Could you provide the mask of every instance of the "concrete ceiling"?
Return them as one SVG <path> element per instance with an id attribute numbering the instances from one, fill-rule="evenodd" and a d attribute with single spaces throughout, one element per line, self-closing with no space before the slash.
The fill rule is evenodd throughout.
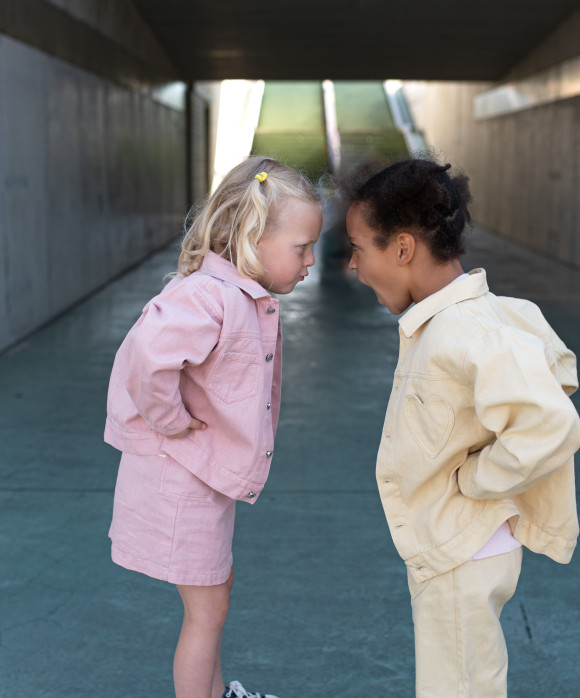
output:
<path id="1" fill-rule="evenodd" d="M 411 0 L 200 0 L 134 0 L 185 80 L 244 79 L 383 79 L 498 80 L 580 6 L 576 0 Z"/>

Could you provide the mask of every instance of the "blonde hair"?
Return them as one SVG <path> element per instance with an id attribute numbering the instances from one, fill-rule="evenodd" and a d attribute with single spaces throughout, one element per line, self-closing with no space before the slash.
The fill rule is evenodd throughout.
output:
<path id="1" fill-rule="evenodd" d="M 226 176 L 213 194 L 211 194 L 194 216 L 182 242 L 182 248 L 177 269 L 182 275 L 187 276 L 199 269 L 205 256 L 210 250 L 229 259 L 244 277 L 259 279 L 264 273 L 258 250 L 258 243 L 263 234 L 267 223 L 271 221 L 280 202 L 289 196 L 308 203 L 321 205 L 321 196 L 315 186 L 302 174 L 270 158 L 256 156 L 248 159 L 232 169 Z M 255 175 L 266 172 L 267 176 L 262 182 Z"/>

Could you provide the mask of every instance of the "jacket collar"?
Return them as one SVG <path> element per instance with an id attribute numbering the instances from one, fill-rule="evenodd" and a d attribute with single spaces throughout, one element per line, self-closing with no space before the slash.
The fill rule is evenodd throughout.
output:
<path id="1" fill-rule="evenodd" d="M 399 325 L 406 337 L 411 337 L 417 329 L 439 312 L 450 306 L 465 300 L 481 296 L 489 291 L 486 279 L 486 273 L 484 269 L 478 268 L 469 272 L 467 277 L 451 283 L 429 296 L 412 307 L 400 318 Z"/>
<path id="2" fill-rule="evenodd" d="M 269 292 L 256 281 L 242 276 L 235 265 L 227 259 L 211 251 L 208 251 L 199 270 L 201 272 L 231 283 L 237 286 L 248 294 L 254 299 L 265 297 L 270 297 Z"/>

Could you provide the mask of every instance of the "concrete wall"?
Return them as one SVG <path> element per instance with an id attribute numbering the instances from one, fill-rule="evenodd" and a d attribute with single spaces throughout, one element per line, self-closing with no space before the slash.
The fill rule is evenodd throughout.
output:
<path id="1" fill-rule="evenodd" d="M 143 47 L 150 46 L 149 61 L 153 61 L 154 43 L 149 35 L 138 42 L 138 24 L 134 25 L 130 44 L 122 50 L 128 61 L 106 67 L 118 74 L 98 75 L 6 34 L 0 32 L 0 350 L 18 340 L 180 233 L 187 208 L 185 149 L 185 113 L 183 108 L 173 108 L 159 102 L 154 90 L 161 85 L 136 81 L 135 66 L 144 71 Z M 103 27 L 84 27 L 93 41 L 91 51 L 79 52 L 79 62 L 86 65 L 88 53 L 106 48 L 113 39 L 105 36 Z M 114 3 L 79 2 L 76 9 L 105 9 Z M 66 33 L 77 19 L 67 16 L 62 25 L 53 25 Z M 156 62 L 158 74 L 169 74 L 163 60 Z M 115 27 L 114 13 L 108 15 L 109 27 Z M 3 24 L 1 29 L 19 29 L 16 21 L 9 27 Z"/>
<path id="2" fill-rule="evenodd" d="M 445 159 L 463 168 L 470 177 L 474 196 L 473 213 L 479 224 L 538 251 L 580 267 L 580 200 L 576 193 L 580 190 L 580 96 L 563 99 L 492 118 L 477 120 L 474 114 L 474 97 L 498 86 L 490 83 L 459 83 L 432 82 L 428 83 L 405 83 L 405 91 L 418 127 L 424 130 L 428 143 Z M 525 76 L 533 80 L 534 72 L 554 67 L 580 53 L 577 41 L 577 31 L 580 26 L 580 13 L 576 13 L 509 73 L 501 84 Z"/>
<path id="3" fill-rule="evenodd" d="M 91 72 L 131 87 L 147 89 L 152 85 L 166 83 L 179 77 L 156 37 L 143 19 L 131 0 L 1 0 L 0 5 L 0 32 Z"/>

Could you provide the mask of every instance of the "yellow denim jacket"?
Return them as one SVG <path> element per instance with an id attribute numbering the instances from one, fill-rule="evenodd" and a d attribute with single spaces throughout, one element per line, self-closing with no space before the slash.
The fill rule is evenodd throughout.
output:
<path id="1" fill-rule="evenodd" d="M 377 459 L 377 479 L 380 495 L 395 545 L 417 582 L 448 571 L 469 559 L 487 541 L 503 521 L 509 519 L 515 538 L 532 550 L 564 563 L 570 560 L 578 537 L 573 455 L 580 446 L 580 419 L 568 396 L 578 387 L 575 357 L 555 334 L 535 304 L 525 300 L 496 296 L 489 292 L 484 269 L 477 269 L 410 308 L 399 321 L 400 352 Z"/>

